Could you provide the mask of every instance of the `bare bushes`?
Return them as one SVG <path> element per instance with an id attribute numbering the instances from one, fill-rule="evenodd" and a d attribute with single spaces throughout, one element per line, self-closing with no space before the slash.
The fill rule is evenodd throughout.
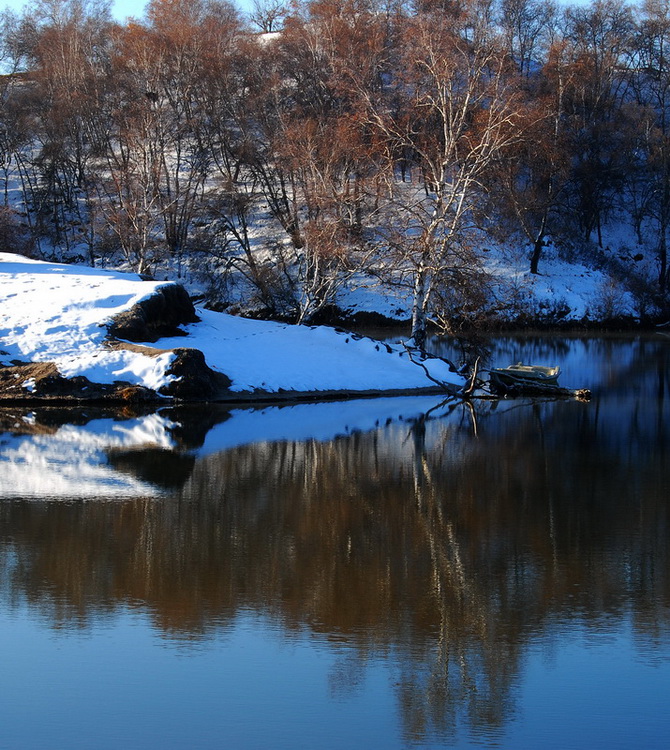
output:
<path id="1" fill-rule="evenodd" d="M 22 224 L 19 215 L 13 210 L 6 206 L 0 206 L 0 248 L 3 252 L 14 253 L 34 258 L 37 253 L 37 248 L 28 227 Z"/>
<path id="2" fill-rule="evenodd" d="M 433 303 L 434 319 L 441 333 L 456 336 L 460 335 L 466 330 L 470 331 L 489 326 L 492 295 L 492 278 L 481 269 L 467 268 L 452 269 L 447 273 L 443 273 L 433 290 Z"/>

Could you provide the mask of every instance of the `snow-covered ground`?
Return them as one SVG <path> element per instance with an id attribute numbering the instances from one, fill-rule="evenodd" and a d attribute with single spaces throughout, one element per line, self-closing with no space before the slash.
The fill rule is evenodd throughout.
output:
<path id="1" fill-rule="evenodd" d="M 634 296 L 602 270 L 595 269 L 578 262 L 566 262 L 552 254 L 542 260 L 540 274 L 531 274 L 527 268 L 520 269 L 521 263 L 498 258 L 490 259 L 486 270 L 496 278 L 500 289 L 499 296 L 501 300 L 510 299 L 509 319 L 513 320 L 517 315 L 525 313 L 529 317 L 536 316 L 540 321 L 547 315 L 556 317 L 566 322 L 587 320 L 595 322 L 612 317 L 638 318 Z"/>
<path id="2" fill-rule="evenodd" d="M 245 319 L 199 309 L 200 322 L 184 326 L 189 338 L 161 338 L 155 345 L 164 349 L 188 345 L 204 351 L 209 366 L 231 378 L 233 391 L 252 391 L 256 389 L 273 393 L 281 390 L 308 391 L 336 391 L 401 390 L 431 387 L 435 385 L 426 375 L 422 367 L 412 362 L 406 350 L 401 346 L 389 347 L 373 340 L 322 326 L 309 327 Z M 445 362 L 429 359 L 426 363 L 436 380 L 458 386 L 463 384 L 462 378 L 451 372 Z"/>
<path id="3" fill-rule="evenodd" d="M 139 351 L 109 350 L 104 344 L 110 319 L 156 292 L 161 283 L 141 280 L 137 275 L 29 260 L 15 255 L 0 253 L 0 364 L 8 365 L 13 361 L 54 362 L 62 376 L 84 376 L 94 383 L 108 384 L 119 380 L 157 390 L 175 376 L 166 374 L 174 356 L 169 350 L 157 357 Z M 369 339 L 338 332 L 330 328 L 298 326 L 244 319 L 205 310 L 196 310 L 202 321 L 184 327 L 188 336 L 161 339 L 151 346 L 167 350 L 177 347 L 190 347 L 202 350 L 209 366 L 232 379 L 232 392 L 262 391 L 275 394 L 280 391 L 373 391 L 410 390 L 434 387 L 436 381 L 458 387 L 464 383 L 442 360 L 429 360 L 423 365 L 416 364 L 403 346 L 389 347 Z"/>
<path id="4" fill-rule="evenodd" d="M 489 306 L 499 321 L 512 323 L 521 317 L 526 320 L 535 318 L 539 322 L 597 322 L 612 318 L 638 319 L 640 313 L 639 306 L 632 293 L 605 271 L 574 258 L 567 260 L 557 246 L 552 244 L 545 248 L 539 266 L 540 274 L 530 274 L 530 247 L 499 246 L 489 243 L 486 252 L 482 252 L 482 269 L 491 279 L 491 296 Z M 389 319 L 408 320 L 412 302 L 410 289 L 394 288 L 392 295 L 374 279 L 361 274 L 354 277 L 348 287 L 341 289 L 336 302 L 347 313 L 378 313 Z M 608 246 L 603 255 L 616 258 L 623 269 L 628 269 L 628 276 L 636 274 L 646 279 L 652 279 L 656 273 L 652 254 L 645 248 L 637 244 L 631 232 L 616 226 L 607 234 Z M 634 261 L 632 256 L 638 254 L 643 260 Z"/>
<path id="5" fill-rule="evenodd" d="M 119 380 L 158 388 L 166 382 L 165 371 L 174 357 L 171 353 L 155 358 L 127 351 L 112 351 L 104 348 L 103 343 L 107 334 L 106 323 L 113 317 L 154 293 L 163 283 L 142 281 L 139 276 L 84 267 L 41 262 L 10 254 L 0 253 L 0 364 L 10 364 L 13 359 L 28 362 L 55 362 L 62 376 L 84 375 L 94 383 L 110 383 Z"/>

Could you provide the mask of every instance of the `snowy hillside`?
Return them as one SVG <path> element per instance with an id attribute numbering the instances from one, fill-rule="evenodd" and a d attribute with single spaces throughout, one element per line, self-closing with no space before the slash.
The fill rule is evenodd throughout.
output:
<path id="1" fill-rule="evenodd" d="M 490 280 L 490 293 L 481 314 L 500 323 L 527 323 L 531 319 L 537 324 L 575 323 L 595 324 L 615 319 L 639 320 L 642 313 L 652 313 L 651 309 L 644 310 L 640 300 L 630 291 L 628 282 L 635 273 L 650 279 L 654 272 L 653 256 L 647 249 L 636 244 L 631 232 L 618 232 L 610 237 L 609 254 L 619 260 L 621 278 L 617 279 L 611 273 L 575 259 L 568 260 L 553 244 L 546 249 L 537 275 L 529 272 L 529 249 L 491 246 L 483 255 L 483 270 Z M 377 280 L 359 275 L 338 295 L 337 304 L 347 314 L 376 313 L 391 320 L 408 320 L 411 315 L 411 291 L 380 285 Z M 638 253 L 642 259 L 636 262 L 631 257 Z"/>

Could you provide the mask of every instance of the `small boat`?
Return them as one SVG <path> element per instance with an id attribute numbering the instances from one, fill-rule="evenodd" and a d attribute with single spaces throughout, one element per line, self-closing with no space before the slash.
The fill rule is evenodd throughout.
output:
<path id="1" fill-rule="evenodd" d="M 491 368 L 490 373 L 490 384 L 494 389 L 503 391 L 512 390 L 522 390 L 541 389 L 545 387 L 557 387 L 560 373 L 560 367 L 556 366 L 526 365 L 518 363 L 504 368 Z"/>

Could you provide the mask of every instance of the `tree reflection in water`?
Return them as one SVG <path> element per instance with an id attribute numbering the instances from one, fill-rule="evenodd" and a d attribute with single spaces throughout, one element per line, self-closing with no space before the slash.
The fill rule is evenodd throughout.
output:
<path id="1" fill-rule="evenodd" d="M 0 505 L 3 600 L 28 602 L 56 624 L 83 624 L 122 604 L 145 607 L 163 632 L 197 640 L 216 632 L 244 609 L 271 615 L 287 631 L 306 628 L 350 649 L 331 680 L 333 691 L 353 690 L 369 655 L 389 654 L 398 666 L 397 696 L 408 740 L 435 734 L 448 738 L 460 721 L 486 733 L 502 725 L 514 711 L 514 688 L 528 643 L 551 633 L 557 622 L 577 619 L 598 631 L 628 615 L 641 639 L 669 642 L 670 584 L 668 557 L 667 452 L 669 423 L 667 351 L 643 341 L 591 402 L 476 402 L 476 432 L 468 408 L 459 404 L 448 417 L 395 424 L 329 441 L 271 442 L 241 446 L 189 463 L 185 481 L 165 499 L 99 503 L 6 502 Z M 153 450 L 146 460 L 122 461 L 122 470 L 175 476 L 174 456 Z"/>

